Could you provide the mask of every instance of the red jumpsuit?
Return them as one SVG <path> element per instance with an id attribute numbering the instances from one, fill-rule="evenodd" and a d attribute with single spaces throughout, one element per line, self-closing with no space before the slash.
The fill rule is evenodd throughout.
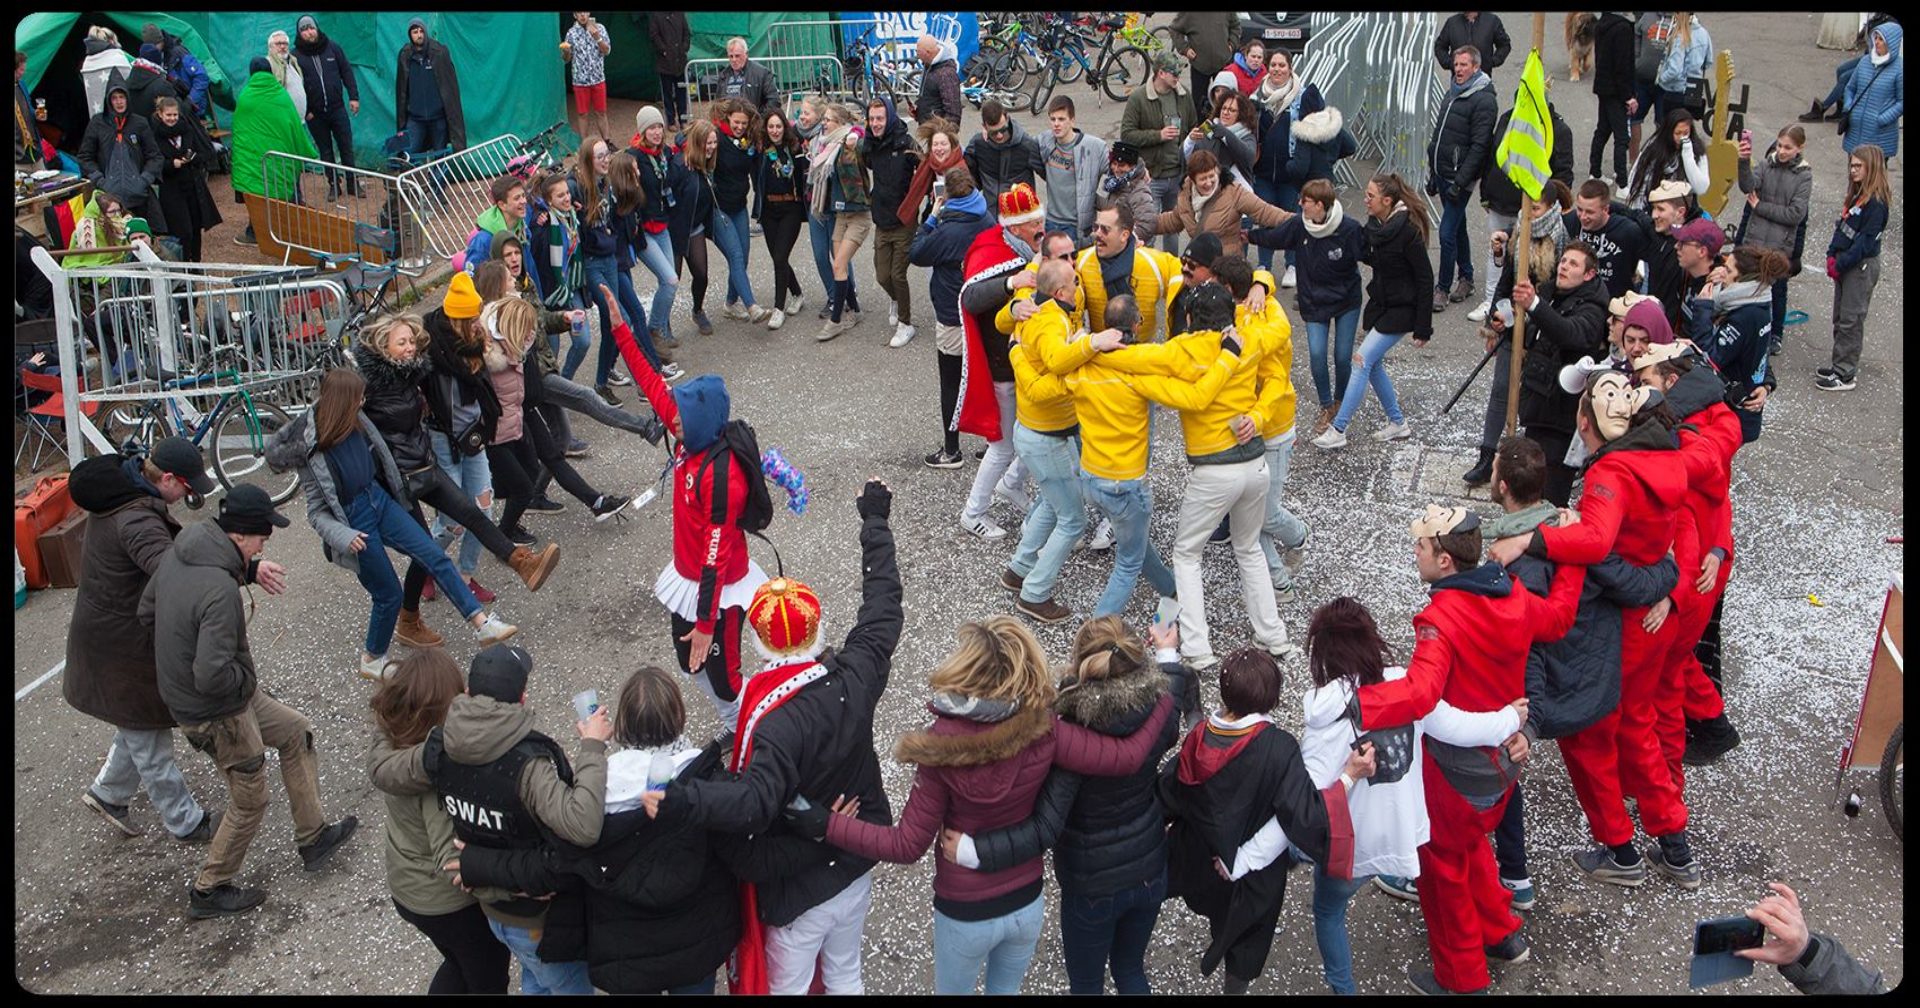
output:
<path id="1" fill-rule="evenodd" d="M 1435 585 L 1429 605 L 1414 617 L 1417 641 L 1404 678 L 1360 688 L 1358 694 L 1364 730 L 1406 725 L 1432 711 L 1440 699 L 1469 713 L 1495 711 L 1524 695 L 1526 655 L 1533 644 L 1561 639 L 1573 625 L 1585 575 L 1584 567 L 1563 563 L 1556 572 L 1548 599 L 1540 599 L 1501 571 L 1495 581 L 1504 581 L 1510 590 L 1500 595 L 1449 587 L 1446 580 Z M 1470 992 L 1488 987 L 1490 980 L 1484 949 L 1514 933 L 1524 923 L 1511 910 L 1511 893 L 1502 885 L 1487 837 L 1500 823 L 1512 788 L 1489 809 L 1475 809 L 1445 778 L 1428 747 L 1424 760 L 1424 788 L 1430 823 L 1430 840 L 1418 849 L 1421 874 L 1418 888 L 1436 980 L 1449 991 Z M 1490 579 L 1476 568 L 1455 578 Z"/>
<path id="2" fill-rule="evenodd" d="M 1703 537 L 1703 552 L 1718 545 L 1725 553 L 1715 583 L 1695 619 L 1681 624 L 1682 637 L 1698 642 L 1728 584 L 1733 563 L 1732 509 L 1729 491 L 1732 459 L 1743 443 L 1738 417 L 1723 403 L 1716 403 L 1687 417 L 1686 422 L 1694 426 L 1719 450 L 1726 463 L 1717 495 L 1710 486 L 1703 495 L 1689 492 L 1688 507 L 1694 514 L 1698 528 L 1711 531 Z M 1676 656 L 1681 665 L 1684 696 L 1684 720 L 1690 723 L 1715 719 L 1723 713 L 1722 693 L 1705 673 L 1690 643 L 1685 654 Z M 1692 573 L 1682 572 L 1683 585 L 1698 577 L 1697 566 Z M 1684 751 L 1684 723 L 1681 728 Z"/>
<path id="3" fill-rule="evenodd" d="M 1671 778 L 1684 791 L 1685 721 L 1713 719 L 1723 711 L 1719 694 L 1702 669 L 1694 651 L 1729 577 L 1732 558 L 1731 506 L 1728 497 L 1731 455 L 1726 438 L 1730 426 L 1733 450 L 1739 446 L 1739 422 L 1724 404 L 1716 403 L 1686 419 L 1699 430 L 1682 430 L 1679 435 L 1688 488 L 1683 507 L 1677 512 L 1674 555 L 1682 575 L 1672 596 L 1675 629 L 1665 658 L 1656 705 L 1658 735 Z M 1713 585 L 1703 594 L 1694 587 L 1707 552 L 1718 548 L 1724 556 Z"/>

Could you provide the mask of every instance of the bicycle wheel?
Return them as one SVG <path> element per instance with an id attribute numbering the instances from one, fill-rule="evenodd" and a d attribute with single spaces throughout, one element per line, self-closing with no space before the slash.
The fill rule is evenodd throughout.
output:
<path id="1" fill-rule="evenodd" d="M 989 86 L 994 89 L 1009 92 L 1018 92 L 1022 90 L 1030 75 L 1024 62 L 1017 52 L 1009 50 L 995 57 L 990 65 L 989 78 Z"/>
<path id="2" fill-rule="evenodd" d="M 1895 727 L 1882 757 L 1878 778 L 1882 807 L 1896 838 L 1903 839 L 1903 741 L 1904 723 Z"/>
<path id="3" fill-rule="evenodd" d="M 1100 86 L 1105 95 L 1116 102 L 1126 102 L 1131 90 L 1148 79 L 1152 72 L 1149 58 L 1140 48 L 1129 46 L 1115 52 L 1103 67 L 1099 70 Z"/>
<path id="4" fill-rule="evenodd" d="M 134 400 L 111 403 L 103 409 L 100 419 L 102 433 L 116 450 L 122 448 L 130 439 L 146 447 L 151 447 L 155 441 L 172 433 L 149 401 Z"/>
<path id="5" fill-rule="evenodd" d="M 223 414 L 214 429 L 213 467 L 220 484 L 229 489 L 242 483 L 258 486 L 277 504 L 290 500 L 298 488 L 297 473 L 275 474 L 266 464 L 266 445 L 272 435 L 291 424 L 292 420 L 281 407 L 250 394 L 247 400 L 229 399 Z"/>
<path id="6" fill-rule="evenodd" d="M 1085 42 L 1069 42 L 1062 45 L 1060 49 L 1052 53 L 1054 65 L 1058 67 L 1058 75 L 1060 83 L 1071 84 L 1077 82 L 1088 67 L 1088 61 L 1085 56 Z"/>
<path id="7" fill-rule="evenodd" d="M 1041 114 L 1052 96 L 1059 82 L 1059 76 L 1055 67 L 1048 67 L 1030 79 L 1030 86 L 1027 98 L 1027 107 L 1029 112 L 1036 115 Z"/>

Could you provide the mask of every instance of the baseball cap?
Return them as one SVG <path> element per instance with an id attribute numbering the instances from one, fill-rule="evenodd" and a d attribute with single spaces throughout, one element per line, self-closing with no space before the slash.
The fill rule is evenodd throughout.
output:
<path id="1" fill-rule="evenodd" d="M 1209 231 L 1203 231 L 1190 242 L 1186 250 L 1182 251 L 1181 258 L 1184 262 L 1210 269 L 1223 253 L 1223 244 L 1218 235 Z"/>
<path id="2" fill-rule="evenodd" d="M 519 703 L 525 692 L 528 679 L 533 668 L 533 661 L 529 652 L 515 644 L 499 643 L 481 650 L 471 662 L 468 677 L 468 693 L 477 696 L 485 696 L 505 703 Z"/>
<path id="3" fill-rule="evenodd" d="M 1710 257 L 1718 255 L 1725 242 L 1725 233 L 1719 226 L 1704 218 L 1697 218 L 1674 230 L 1673 238 L 1676 243 L 1689 242 L 1702 245 Z"/>
<path id="4" fill-rule="evenodd" d="M 1154 67 L 1156 71 L 1166 72 L 1174 75 L 1177 81 L 1177 90 L 1179 94 L 1188 94 L 1191 88 L 1188 81 L 1189 63 L 1183 56 L 1169 50 L 1163 50 L 1154 58 Z"/>
<path id="5" fill-rule="evenodd" d="M 190 491 L 186 501 L 191 508 L 199 508 L 203 503 L 203 496 L 214 491 L 215 483 L 207 474 L 201 452 L 193 443 L 182 437 L 174 436 L 158 440 L 149 451 L 148 460 L 161 471 L 177 476 L 186 483 Z"/>
<path id="6" fill-rule="evenodd" d="M 216 523 L 225 531 L 236 534 L 271 535 L 273 529 L 287 527 L 290 521 L 275 509 L 270 497 L 264 489 L 250 484 L 241 484 L 231 488 L 220 501 Z"/>

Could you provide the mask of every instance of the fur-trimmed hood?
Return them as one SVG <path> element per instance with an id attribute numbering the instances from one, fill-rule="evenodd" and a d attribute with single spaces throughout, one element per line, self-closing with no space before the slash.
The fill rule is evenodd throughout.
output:
<path id="1" fill-rule="evenodd" d="M 374 399 L 381 393 L 391 394 L 416 392 L 432 366 L 423 354 L 418 354 L 405 363 L 397 361 L 366 343 L 356 343 L 351 350 L 355 364 L 367 382 L 369 400 Z"/>
<path id="2" fill-rule="evenodd" d="M 1161 693 L 1165 692 L 1168 684 L 1167 676 L 1150 660 L 1122 675 L 1101 679 L 1078 681 L 1068 678 L 1061 681 L 1054 709 L 1062 718 L 1111 736 L 1128 736 L 1150 716 Z"/>
<path id="3" fill-rule="evenodd" d="M 993 770 L 992 764 L 1004 764 L 1005 783 L 1011 783 L 1015 772 L 1012 757 L 1053 730 L 1054 714 L 1045 707 L 1030 706 L 1015 711 L 1011 716 L 995 723 L 985 723 L 937 712 L 929 728 L 901 736 L 895 747 L 895 758 L 901 762 L 925 767 L 980 768 Z"/>
<path id="4" fill-rule="evenodd" d="M 1329 105 L 1324 108 L 1301 117 L 1292 127 L 1293 134 L 1299 141 L 1314 144 L 1322 144 L 1337 138 L 1343 126 L 1343 116 L 1336 106 Z"/>

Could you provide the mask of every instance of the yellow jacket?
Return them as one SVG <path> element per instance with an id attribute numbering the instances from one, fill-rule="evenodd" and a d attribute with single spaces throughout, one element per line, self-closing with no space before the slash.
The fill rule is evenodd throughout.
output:
<path id="1" fill-rule="evenodd" d="M 995 321 L 996 328 L 1003 334 L 1015 336 L 1016 323 L 1011 312 L 1012 306 L 1019 300 L 1030 297 L 1033 292 L 1033 288 L 1027 288 L 1010 297 L 996 314 Z M 1085 293 L 1076 285 L 1074 319 L 1081 318 L 1085 308 Z M 1036 274 L 1041 261 L 1036 258 L 1025 267 L 1027 272 Z"/>
<path id="2" fill-rule="evenodd" d="M 1104 365 L 1097 357 L 1064 377 L 1073 398 L 1081 427 L 1081 467 L 1088 476 L 1115 481 L 1133 480 L 1145 476 L 1148 454 L 1150 401 L 1184 411 L 1204 410 L 1214 401 L 1240 364 L 1237 356 L 1223 351 L 1209 364 L 1200 380 L 1191 382 L 1158 375 L 1126 373 Z"/>
<path id="3" fill-rule="evenodd" d="M 1056 432 L 1070 429 L 1078 423 L 1073 397 L 1060 376 L 1078 368 L 1097 353 L 1084 333 L 1077 331 L 1075 321 L 1057 301 L 1046 299 L 1036 314 L 1016 327 L 1009 348 L 1009 358 L 1015 373 L 1017 419 L 1020 424 L 1038 432 Z M 1063 365 L 1058 371 L 1047 366 L 1049 357 Z"/>
<path id="4" fill-rule="evenodd" d="M 1271 272 L 1264 269 L 1255 269 L 1254 282 L 1265 287 L 1267 296 L 1260 316 L 1253 317 L 1244 304 L 1236 306 L 1236 325 L 1244 344 L 1251 346 L 1250 338 L 1257 338 L 1268 347 L 1261 355 L 1258 371 L 1259 393 L 1251 414 L 1259 425 L 1262 439 L 1270 438 L 1294 429 L 1297 404 L 1292 378 L 1291 321 L 1274 293 L 1280 289 Z M 1170 285 L 1167 300 L 1169 306 L 1182 290 L 1184 277 L 1176 277 Z M 1168 370 L 1155 373 L 1180 374 L 1176 371 Z"/>
<path id="5" fill-rule="evenodd" d="M 1186 452 L 1191 457 L 1209 456 L 1235 449 L 1239 444 L 1229 425 L 1236 416 L 1254 413 L 1259 375 L 1268 348 L 1258 339 L 1241 332 L 1242 349 L 1237 370 L 1213 400 L 1201 408 L 1179 412 Z M 1202 378 L 1220 352 L 1222 333 L 1214 330 L 1203 330 L 1171 337 L 1166 343 L 1128 346 L 1101 356 L 1103 366 L 1130 374 L 1160 375 L 1190 381 Z"/>
<path id="6" fill-rule="evenodd" d="M 1161 337 L 1160 323 L 1172 282 L 1180 276 L 1180 261 L 1175 255 L 1136 243 L 1132 273 L 1133 291 L 1142 316 L 1136 337 L 1143 341 L 1158 341 Z M 1086 327 L 1097 332 L 1106 328 L 1105 307 L 1108 298 L 1095 246 L 1080 253 L 1076 266 L 1084 293 Z"/>

